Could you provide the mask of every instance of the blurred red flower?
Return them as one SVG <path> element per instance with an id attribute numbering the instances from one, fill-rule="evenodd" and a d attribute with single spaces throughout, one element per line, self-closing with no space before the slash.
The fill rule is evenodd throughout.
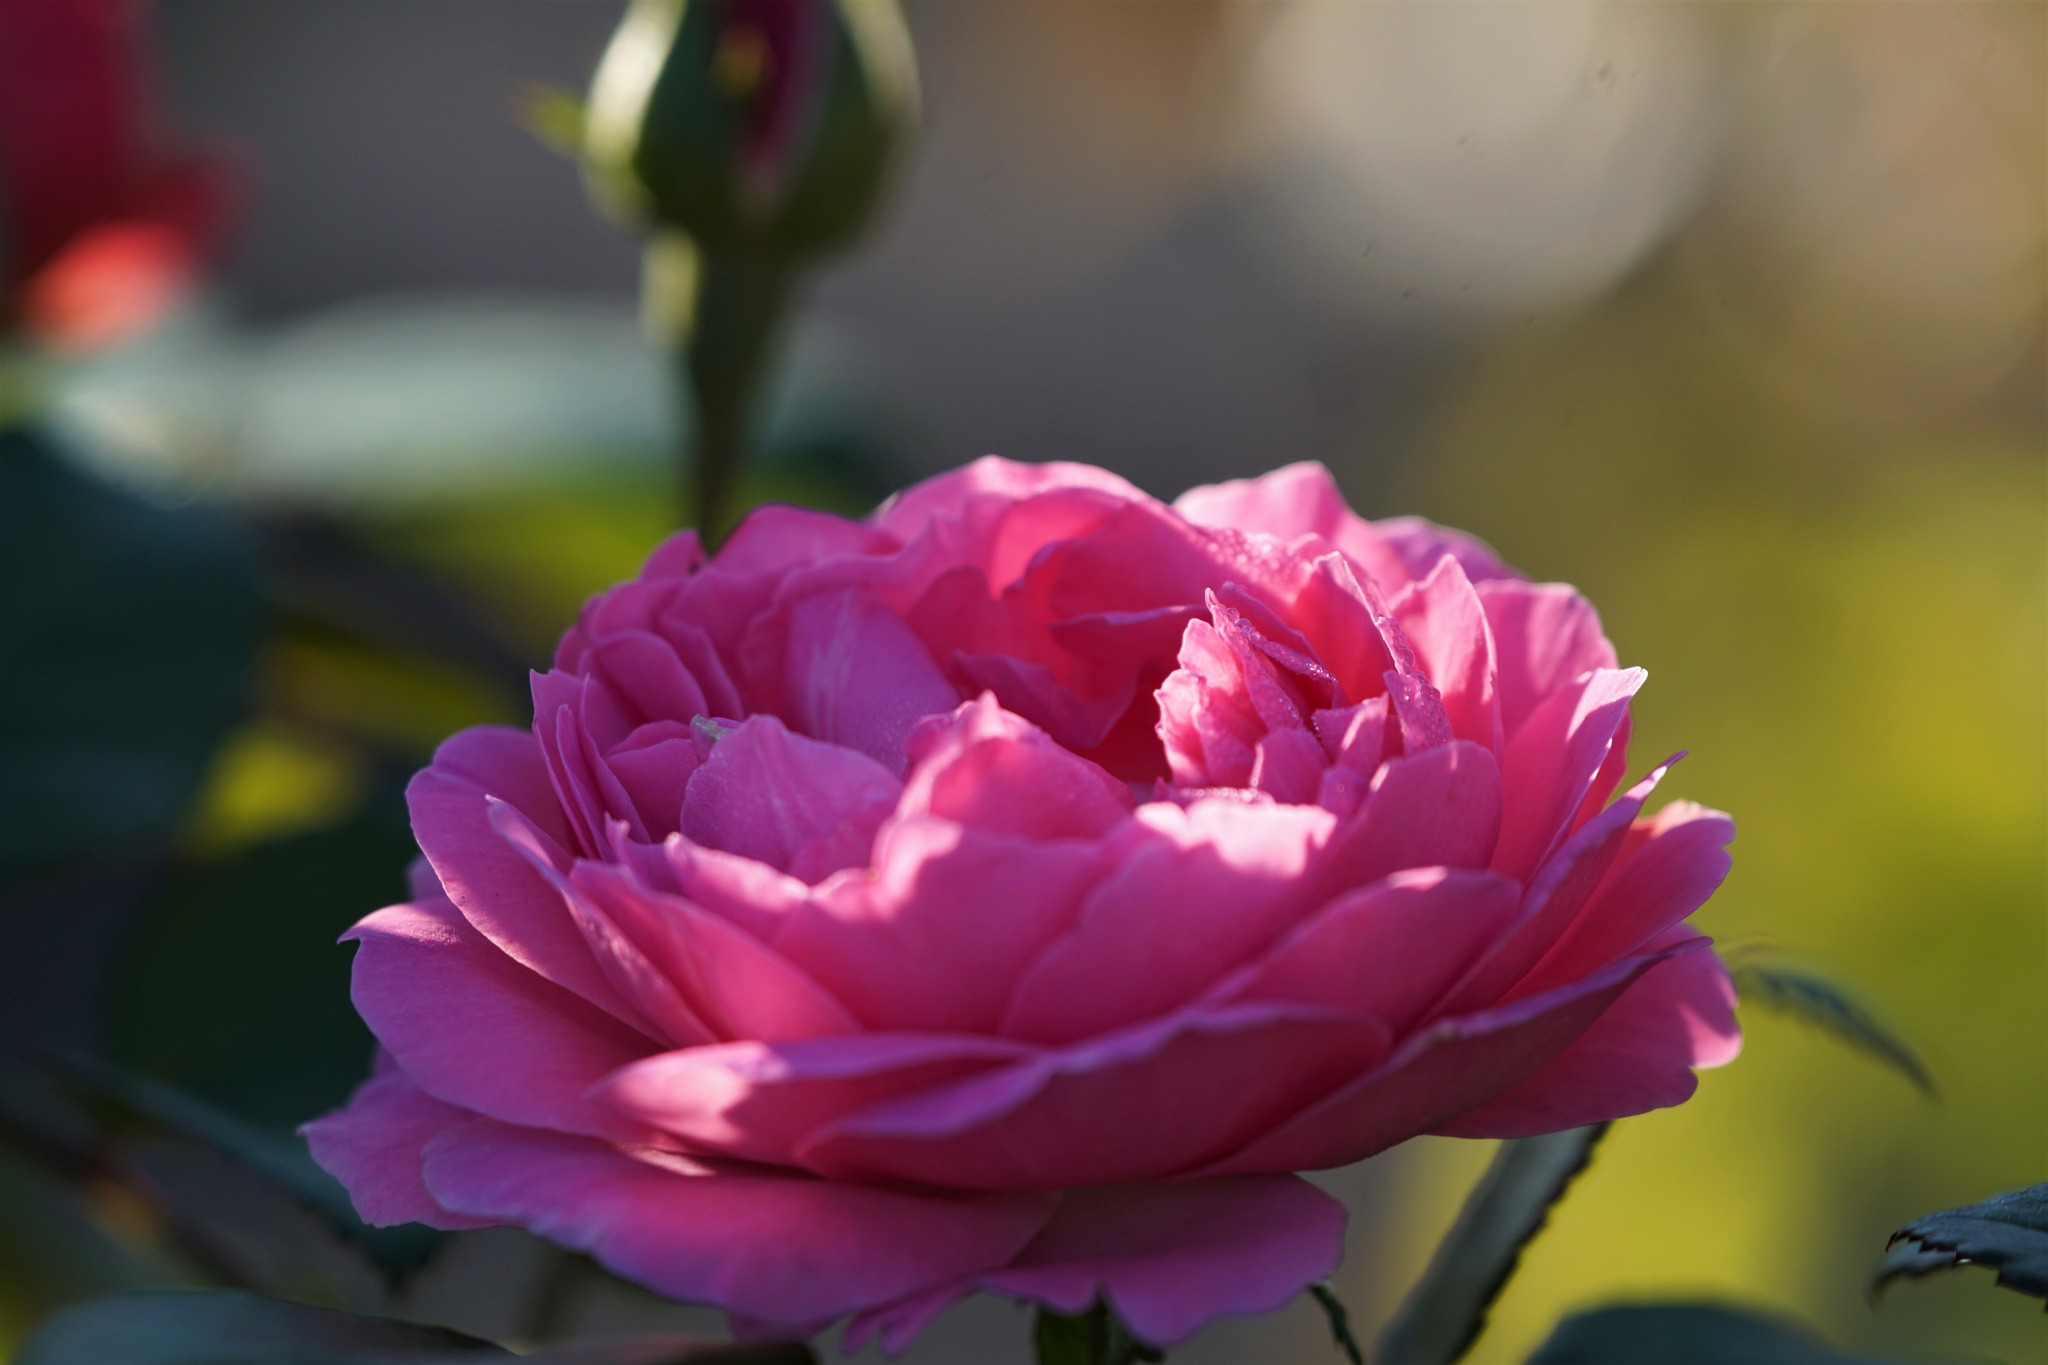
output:
<path id="1" fill-rule="evenodd" d="M 165 145 L 153 116 L 141 35 L 142 10 L 126 0 L 0 0 L 0 317 L 54 349 L 83 350 L 118 340 L 144 325 L 174 299 L 222 236 L 230 216 L 230 167 L 218 153 L 180 151 Z"/>

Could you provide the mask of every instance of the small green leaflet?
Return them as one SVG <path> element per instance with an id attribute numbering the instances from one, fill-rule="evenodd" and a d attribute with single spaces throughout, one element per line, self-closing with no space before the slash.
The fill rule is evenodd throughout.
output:
<path id="1" fill-rule="evenodd" d="M 1725 956 L 1741 999 L 1803 1020 L 1898 1071 L 1931 1098 L 1939 1095 L 1932 1077 L 1916 1053 L 1896 1034 L 1846 990 L 1815 972 L 1760 958 L 1759 951 L 1739 946 Z"/>
<path id="2" fill-rule="evenodd" d="M 1978 1203 L 1928 1214 L 1895 1233 L 1873 1280 L 1873 1293 L 1899 1277 L 1913 1277 L 1972 1263 L 1995 1270 L 1998 1285 L 2039 1298 L 2048 1299 L 2048 1183 L 2000 1194 Z"/>

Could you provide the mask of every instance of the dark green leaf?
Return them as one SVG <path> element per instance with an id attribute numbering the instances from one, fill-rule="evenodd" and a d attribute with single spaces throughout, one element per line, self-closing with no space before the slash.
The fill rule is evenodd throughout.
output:
<path id="1" fill-rule="evenodd" d="M 1616 1305 L 1566 1317 L 1526 1365 L 1748 1365 L 1885 1365 L 1876 1359 L 1836 1351 L 1795 1323 L 1749 1310 L 1708 1303 Z"/>
<path id="2" fill-rule="evenodd" d="M 404 867 L 417 852 L 395 793 L 339 825 L 271 841 L 219 863 L 176 869 L 130 933 L 108 991 L 104 1033 L 109 1054 L 125 1068 L 167 1081 L 280 1136 L 342 1102 L 368 1072 L 374 1042 L 349 1002 L 350 948 L 337 942 L 339 935 L 369 912 L 404 897 Z"/>
<path id="3" fill-rule="evenodd" d="M 1136 1338 L 1106 1301 L 1098 1299 L 1088 1310 L 1076 1315 L 1065 1315 L 1040 1307 L 1033 1332 L 1038 1365 L 1133 1365 L 1137 1362 L 1155 1362 L 1165 1360 L 1164 1352 Z"/>
<path id="4" fill-rule="evenodd" d="M 1503 1288 L 1527 1243 L 1542 1229 L 1551 1208 L 1586 1165 L 1608 1125 L 1602 1124 L 1502 1143 L 1485 1175 L 1470 1195 L 1418 1281 L 1383 1332 L 1370 1358 L 1378 1365 L 1447 1365 L 1462 1358 L 1483 1329 L 1491 1303 Z"/>
<path id="5" fill-rule="evenodd" d="M 555 1348 L 522 1357 L 486 1341 L 443 1329 L 385 1318 L 343 1313 L 236 1291 L 191 1291 L 126 1295 L 79 1305 L 53 1316 L 20 1350 L 14 1365 L 464 1365 L 521 1360 L 542 1365 L 814 1365 L 814 1354 L 803 1343 L 715 1344 L 670 1337 Z"/>
<path id="6" fill-rule="evenodd" d="M 62 460 L 40 434 L 0 430 L 0 757 L 0 879 L 37 872 L 78 857 L 160 847 L 176 831 L 223 734 L 246 711 L 261 615 L 253 555 L 231 524 L 198 509 L 167 510 L 99 482 Z"/>
<path id="7" fill-rule="evenodd" d="M 2048 1183 L 2004 1193 L 1981 1202 L 1926 1215 L 1896 1233 L 1876 1275 L 1874 1290 L 1903 1275 L 1912 1277 L 1962 1265 L 1975 1264 L 1996 1270 L 1998 1285 L 2048 1300 Z"/>
<path id="8" fill-rule="evenodd" d="M 388 1229 L 371 1228 L 361 1222 L 341 1185 L 313 1162 L 300 1141 L 261 1131 L 170 1085 L 85 1059 L 65 1061 L 63 1070 L 74 1086 L 123 1124 L 175 1136 L 215 1154 L 286 1195 L 330 1230 L 367 1254 L 387 1275 L 398 1279 L 423 1263 L 441 1243 L 444 1234 L 414 1225 Z M 154 1182 L 149 1194 L 177 1205 L 164 1210 L 174 1221 L 205 1217 L 207 1210 L 183 1208 L 177 1183 Z M 156 1174 L 162 1174 L 163 1162 L 156 1162 Z M 151 1175 L 146 1167 L 136 1173 Z"/>
<path id="9" fill-rule="evenodd" d="M 1319 1283 L 1311 1287 L 1310 1294 L 1326 1314 L 1334 1341 L 1351 1365 L 1365 1365 L 1362 1349 L 1352 1331 L 1348 1310 L 1327 1283 Z"/>
<path id="10" fill-rule="evenodd" d="M 284 1365 L 399 1365 L 403 1362 L 513 1361 L 512 1352 L 451 1331 L 387 1319 L 336 1312 L 235 1291 L 137 1293 L 78 1305 L 55 1315 L 21 1347 L 14 1365 Z"/>
<path id="11" fill-rule="evenodd" d="M 1931 1074 L 1910 1047 L 1845 989 L 1813 972 L 1777 963 L 1758 962 L 1753 955 L 1731 955 L 1730 968 L 1741 998 L 1799 1018 L 1893 1068 L 1931 1097 L 1937 1093 Z"/>
<path id="12" fill-rule="evenodd" d="M 555 1347 L 522 1357 L 528 1365 L 816 1365 L 816 1355 L 802 1342 L 735 1344 L 707 1343 L 689 1338 L 661 1337 L 588 1345 Z"/>

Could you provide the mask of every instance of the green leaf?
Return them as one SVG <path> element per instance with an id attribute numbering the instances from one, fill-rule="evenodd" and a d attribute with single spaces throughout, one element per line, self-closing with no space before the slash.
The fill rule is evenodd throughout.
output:
<path id="1" fill-rule="evenodd" d="M 522 1357 L 491 1343 L 448 1330 L 378 1317 L 338 1312 L 237 1291 L 190 1291 L 125 1295 L 78 1305 L 53 1316 L 20 1350 L 14 1365 L 297 1365 L 455 1365 L 520 1360 L 539 1365 L 813 1365 L 816 1357 L 803 1343 L 720 1344 L 670 1337 L 548 1349 Z"/>
<path id="2" fill-rule="evenodd" d="M 1349 1311 L 1326 1282 L 1311 1286 L 1310 1293 L 1327 1317 L 1334 1341 L 1351 1365 L 1365 1365 L 1363 1351 L 1352 1330 Z"/>
<path id="3" fill-rule="evenodd" d="M 1546 1135 L 1503 1142 L 1422 1275 L 1385 1328 L 1370 1358 L 1378 1365 L 1447 1365 L 1460 1359 L 1483 1330 L 1490 1306 L 1512 1273 L 1526 1244 L 1542 1229 L 1550 1209 L 1585 1167 L 1608 1125 L 1600 1124 Z"/>
<path id="4" fill-rule="evenodd" d="M 1795 1323 L 1754 1311 L 1708 1303 L 1615 1305 L 1566 1317 L 1528 1361 L 1527 1365 L 1698 1365 L 1885 1365 L 1875 1358 L 1840 1353 Z"/>
<path id="5" fill-rule="evenodd" d="M 46 438 L 25 428 L 0 432 L 0 755 L 0 880 L 48 870 L 68 860 L 160 848 L 174 835 L 224 733 L 248 708 L 261 613 L 254 561 L 244 538 L 224 519 L 196 508 L 164 509 L 98 481 L 62 460 Z"/>
<path id="6" fill-rule="evenodd" d="M 1063 1315 L 1041 1306 L 1033 1329 L 1037 1365 L 1133 1365 L 1137 1362 L 1164 1361 L 1164 1352 L 1136 1338 L 1106 1301 L 1099 1298 L 1090 1308 L 1077 1315 Z"/>
<path id="7" fill-rule="evenodd" d="M 444 1329 L 311 1307 L 232 1290 L 132 1294 L 89 1302 L 55 1314 L 19 1350 L 14 1365 L 281 1365 L 397 1365 L 401 1362 L 512 1361 L 513 1354 L 489 1343 Z"/>
<path id="8" fill-rule="evenodd" d="M 2048 1299 L 2048 1183 L 2000 1194 L 1982 1202 L 1928 1214 L 1895 1233 L 1873 1281 L 1873 1292 L 1898 1277 L 1914 1277 L 1971 1263 L 1996 1270 L 1997 1284 L 2039 1298 Z"/>
<path id="9" fill-rule="evenodd" d="M 1930 1073 L 1912 1049 L 1845 989 L 1813 972 L 1778 963 L 1760 962 L 1751 953 L 1730 954 L 1729 966 L 1742 1001 L 1756 1003 L 1803 1020 L 1898 1071 L 1930 1097 L 1938 1094 Z"/>

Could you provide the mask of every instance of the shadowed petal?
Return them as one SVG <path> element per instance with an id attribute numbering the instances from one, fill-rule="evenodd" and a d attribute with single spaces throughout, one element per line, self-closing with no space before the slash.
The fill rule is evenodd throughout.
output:
<path id="1" fill-rule="evenodd" d="M 1741 1034 L 1733 1016 L 1735 993 L 1727 969 L 1711 951 L 1693 951 L 1662 961 L 1645 973 L 1582 1035 L 1544 1067 L 1497 1098 L 1462 1115 L 1435 1131 L 1449 1136 L 1512 1138 L 1559 1130 L 1683 1103 L 1698 1084 L 1693 1069 L 1724 1065 L 1740 1051 Z"/>
<path id="2" fill-rule="evenodd" d="M 1355 1082 L 1334 1091 L 1286 1123 L 1199 1174 L 1270 1173 L 1330 1168 L 1355 1162 L 1422 1133 L 1435 1131 L 1459 1116 L 1499 1096 L 1540 1069 L 1580 1035 L 1645 971 L 1681 947 L 1624 961 L 1569 987 L 1476 1015 L 1439 1020 L 1401 1045 L 1385 1063 Z"/>
<path id="3" fill-rule="evenodd" d="M 1008 1268 L 861 1315 L 848 1325 L 847 1348 L 854 1351 L 878 1333 L 886 1352 L 901 1351 L 939 1311 L 978 1287 L 1074 1315 L 1104 1295 L 1141 1339 L 1167 1347 L 1178 1343 L 1217 1316 L 1262 1314 L 1276 1310 L 1334 1271 L 1342 1256 L 1345 1211 L 1338 1202 L 1291 1175 L 1106 1187 L 1068 1192 L 1048 1226 Z"/>
<path id="4" fill-rule="evenodd" d="M 778 1323 L 808 1323 L 888 1302 L 1009 1263 L 1044 1225 L 1053 1197 L 925 1194 L 834 1184 L 800 1176 L 720 1168 L 652 1149 L 625 1150 L 592 1141 L 483 1121 L 444 1133 L 428 1147 L 425 1183 L 439 1202 L 473 1217 L 517 1223 L 558 1244 L 589 1252 L 604 1267 L 672 1299 L 715 1305 L 749 1318 Z"/>
<path id="5" fill-rule="evenodd" d="M 1388 1050 L 1387 1029 L 1371 1017 L 1287 1003 L 1251 1002 L 1197 1007 L 1152 1024 L 1019 1060 L 998 1070 L 854 1112 L 818 1131 L 798 1149 L 804 1166 L 837 1179 L 913 1180 L 975 1190 L 1065 1188 L 1156 1177 L 1214 1160 L 1376 1063 Z"/>
<path id="6" fill-rule="evenodd" d="M 423 1149 L 429 1141 L 446 1129 L 475 1120 L 476 1114 L 429 1097 L 380 1050 L 372 1077 L 357 1088 L 346 1105 L 299 1128 L 316 1162 L 343 1185 L 361 1219 L 380 1228 L 414 1221 L 449 1230 L 487 1226 L 489 1222 L 450 1212 L 438 1204 L 426 1190 L 422 1176 Z"/>

